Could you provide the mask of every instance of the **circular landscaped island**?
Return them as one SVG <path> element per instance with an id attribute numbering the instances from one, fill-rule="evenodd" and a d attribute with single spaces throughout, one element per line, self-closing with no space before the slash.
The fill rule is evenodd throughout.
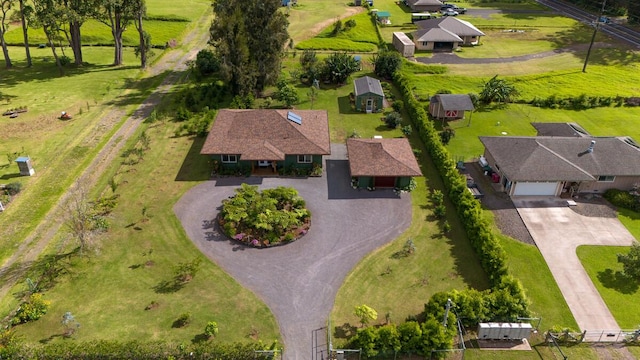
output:
<path id="1" fill-rule="evenodd" d="M 296 189 L 288 187 L 280 187 L 258 191 L 258 187 L 246 184 L 242 184 L 240 188 L 235 190 L 236 194 L 222 201 L 222 209 L 218 217 L 218 222 L 223 232 L 231 238 L 249 246 L 258 247 L 267 247 L 292 242 L 305 235 L 310 227 L 311 214 L 306 208 L 304 199 L 300 197 Z"/>

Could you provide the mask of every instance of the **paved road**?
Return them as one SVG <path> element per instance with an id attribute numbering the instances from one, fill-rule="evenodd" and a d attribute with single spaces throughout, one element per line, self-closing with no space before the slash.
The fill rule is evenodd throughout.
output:
<path id="1" fill-rule="evenodd" d="M 586 11 L 579 7 L 563 1 L 553 0 L 537 0 L 537 2 L 557 12 L 589 25 L 593 25 L 598 16 L 592 13 Z M 640 32 L 634 30 L 623 25 L 614 23 L 606 24 L 601 24 L 598 25 L 600 31 L 618 39 L 640 48 Z"/>
<path id="2" fill-rule="evenodd" d="M 576 248 L 580 245 L 630 246 L 635 239 L 620 222 L 617 218 L 591 217 L 582 216 L 571 210 L 567 205 L 566 201 L 558 198 L 534 197 L 514 197 L 513 201 L 552 273 L 569 307 L 581 330 L 619 330 L 619 326 L 599 294 L 583 267 L 576 254 Z"/>
<path id="3" fill-rule="evenodd" d="M 278 322 L 285 346 L 284 356 L 288 359 L 327 359 L 326 344 L 312 344 L 312 338 L 323 334 L 337 292 L 347 274 L 367 254 L 397 237 L 411 224 L 411 200 L 407 194 L 398 196 L 391 190 L 377 190 L 372 192 L 351 189 L 345 145 L 332 145 L 332 157 L 326 161 L 326 173 L 320 178 L 297 179 L 287 178 L 223 178 L 198 185 L 183 196 L 175 206 L 174 210 L 190 238 L 202 252 L 248 289 L 252 290 L 270 307 Z M 266 249 L 248 248 L 230 240 L 207 224 L 217 216 L 217 204 L 232 194 L 234 189 L 243 181 L 253 182 L 261 187 L 294 186 L 306 201 L 312 216 L 312 225 L 308 234 L 296 242 L 283 246 Z"/>

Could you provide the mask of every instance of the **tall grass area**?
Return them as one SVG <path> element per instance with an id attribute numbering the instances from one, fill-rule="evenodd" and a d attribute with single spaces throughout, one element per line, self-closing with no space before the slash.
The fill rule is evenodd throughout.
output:
<path id="1" fill-rule="evenodd" d="M 175 344 L 188 343 L 202 334 L 207 321 L 217 321 L 220 331 L 215 341 L 249 341 L 260 339 L 270 342 L 278 338 L 278 327 L 268 308 L 253 294 L 243 288 L 219 268 L 204 258 L 187 237 L 171 208 L 184 192 L 208 176 L 209 169 L 206 158 L 199 155 L 203 138 L 173 137 L 177 123 L 159 122 L 142 127 L 150 139 L 150 147 L 142 161 L 134 165 L 124 165 L 117 161 L 98 186 L 94 195 L 110 196 L 113 192 L 109 182 L 113 179 L 117 185 L 118 204 L 110 218 L 110 231 L 99 238 L 101 245 L 99 253 L 81 258 L 73 255 L 69 261 L 75 265 L 66 267 L 70 273 L 61 275 L 56 286 L 44 296 L 53 303 L 46 316 L 35 322 L 16 327 L 26 341 L 34 343 L 62 341 L 60 317 L 69 310 L 82 326 L 74 336 L 75 340 L 120 339 L 147 341 L 160 340 Z M 171 280 L 174 265 L 201 257 L 204 261 L 196 276 L 183 288 L 174 292 L 156 289 L 161 282 Z M 189 312 L 193 315 L 191 324 L 182 328 L 174 328 L 173 323 L 182 314 Z M 51 244 L 50 252 L 56 252 L 62 245 Z M 157 303 L 157 307 L 145 310 L 152 303 Z M 182 181 L 175 181 L 179 173 Z M 21 290 L 26 286 L 22 285 L 14 290 Z"/>
<path id="2" fill-rule="evenodd" d="M 4 157 L 0 159 L 2 183 L 17 181 L 23 183 L 23 191 L 7 208 L 0 218 L 0 238 L 5 239 L 0 244 L 0 263 L 3 263 L 30 231 L 35 227 L 58 198 L 76 178 L 89 158 L 94 156 L 102 142 L 110 136 L 111 130 L 121 119 L 114 118 L 102 123 L 96 121 L 106 114 L 105 105 L 124 95 L 135 97 L 142 90 L 136 82 L 139 72 L 135 67 L 112 68 L 108 65 L 110 50 L 105 48 L 86 48 L 85 52 L 88 62 L 95 64 L 78 69 L 69 68 L 65 76 L 60 76 L 54 64 L 46 59 L 47 49 L 34 49 L 32 53 L 34 60 L 33 68 L 28 69 L 17 67 L 0 71 L 5 81 L 0 105 L 3 110 L 24 106 L 28 106 L 28 112 L 20 114 L 19 118 L 0 117 L 0 152 Z M 5 154 L 16 152 L 31 157 L 36 173 L 34 177 L 18 177 L 17 165 L 8 163 Z M 73 116 L 73 120 L 65 121 L 57 119 L 61 111 L 66 111 Z M 132 51 L 125 51 L 125 62 L 132 63 L 136 60 Z M 154 86 L 160 79 L 152 78 L 147 80 L 146 86 Z"/>
<path id="3" fill-rule="evenodd" d="M 375 25 L 373 22 L 369 13 L 362 13 L 341 20 L 344 29 L 337 34 L 333 34 L 334 26 L 333 24 L 327 27 L 315 37 L 311 39 L 303 41 L 296 45 L 296 48 L 302 50 L 308 49 L 325 50 L 336 50 L 355 52 L 371 52 L 376 50 L 379 42 Z M 344 28 L 344 24 L 351 20 L 355 21 L 355 26 L 348 29 Z"/>

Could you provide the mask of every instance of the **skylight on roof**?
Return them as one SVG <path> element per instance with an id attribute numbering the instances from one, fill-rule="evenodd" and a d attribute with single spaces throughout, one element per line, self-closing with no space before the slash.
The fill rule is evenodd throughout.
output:
<path id="1" fill-rule="evenodd" d="M 302 125 L 302 117 L 290 111 L 287 114 L 287 119 L 299 125 Z"/>

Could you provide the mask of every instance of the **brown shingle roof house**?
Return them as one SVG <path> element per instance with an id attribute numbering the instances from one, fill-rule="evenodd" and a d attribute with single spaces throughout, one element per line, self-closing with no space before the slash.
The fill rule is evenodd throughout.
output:
<path id="1" fill-rule="evenodd" d="M 281 110 L 259 109 L 242 110 L 234 109 L 221 109 L 217 114 L 213 125 L 201 150 L 201 154 L 209 155 L 226 166 L 249 166 L 252 170 L 256 167 L 272 167 L 275 172 L 276 167 L 291 165 L 310 166 L 314 164 L 322 164 L 322 155 L 330 155 L 330 143 L 328 117 L 326 110 Z"/>
<path id="2" fill-rule="evenodd" d="M 347 140 L 347 150 L 351 176 L 358 179 L 356 180 L 358 187 L 402 187 L 408 185 L 411 177 L 423 175 L 413 153 L 411 146 L 406 138 L 393 138 L 383 139 L 379 138 L 369 139 L 359 139 L 351 138 Z"/>
<path id="3" fill-rule="evenodd" d="M 499 174 L 499 180 L 505 192 L 511 195 L 538 195 L 557 196 L 563 193 L 571 194 L 576 192 L 593 193 L 600 193 L 612 188 L 629 190 L 640 182 L 640 148 L 629 137 L 560 137 L 538 136 L 534 137 L 516 136 L 504 136 L 502 137 L 479 137 L 485 148 L 484 158 L 493 171 Z"/>

